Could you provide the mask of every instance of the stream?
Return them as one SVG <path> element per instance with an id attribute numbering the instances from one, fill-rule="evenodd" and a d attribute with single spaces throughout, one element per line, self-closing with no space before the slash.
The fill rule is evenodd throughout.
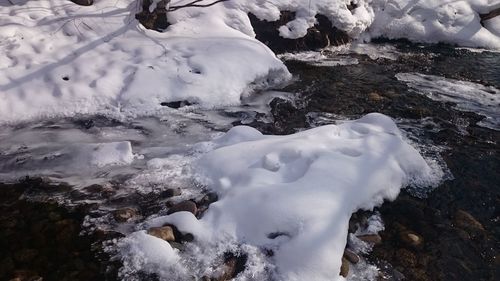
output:
<path id="1" fill-rule="evenodd" d="M 166 214 L 173 204 L 189 199 L 200 202 L 210 193 L 192 179 L 192 163 L 203 153 L 198 144 L 211 140 L 238 124 L 251 126 L 266 134 L 289 134 L 315 127 L 355 119 L 372 112 L 380 112 L 393 118 L 409 143 L 416 148 L 432 167 L 443 171 L 443 183 L 436 188 L 404 189 L 395 201 L 386 203 L 372 212 L 357 212 L 352 220 L 360 222 L 377 213 L 385 227 L 379 234 L 383 240 L 362 256 L 363 261 L 352 268 L 346 280 L 500 280 L 499 259 L 500 241 L 500 53 L 451 47 L 447 45 L 422 45 L 399 41 L 378 41 L 373 43 L 326 49 L 322 51 L 280 55 L 295 78 L 286 88 L 256 93 L 245 98 L 240 106 L 208 110 L 182 103 L 166 105 L 164 113 L 160 116 L 121 120 L 103 116 L 77 116 L 73 118 L 56 118 L 0 127 L 0 229 L 0 280 L 22 276 L 31 281 L 42 275 L 43 280 L 115 280 L 124 277 L 122 265 L 113 248 L 117 239 L 132 232 L 148 218 Z M 155 276 L 126 272 L 141 280 L 156 280 Z M 115 152 L 104 158 L 100 153 L 103 148 Z"/>

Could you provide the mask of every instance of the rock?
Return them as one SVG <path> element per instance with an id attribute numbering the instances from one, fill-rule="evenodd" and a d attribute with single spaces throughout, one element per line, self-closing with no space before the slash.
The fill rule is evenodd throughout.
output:
<path id="1" fill-rule="evenodd" d="M 135 219 L 139 216 L 138 210 L 134 208 L 126 207 L 128 208 L 119 209 L 114 211 L 113 214 L 114 219 L 118 222 L 126 222 Z"/>
<path id="2" fill-rule="evenodd" d="M 417 247 L 421 245 L 423 240 L 419 235 L 413 232 L 408 231 L 404 231 L 400 233 L 400 240 L 407 245 L 415 247 Z"/>
<path id="3" fill-rule="evenodd" d="M 225 253 L 225 260 L 222 266 L 221 274 L 211 280 L 218 281 L 224 281 L 231 280 L 237 276 L 240 272 L 244 271 L 246 263 L 248 258 L 247 255 L 236 255 L 232 253 Z"/>
<path id="4" fill-rule="evenodd" d="M 203 197 L 198 203 L 198 205 L 202 205 L 207 206 L 214 202 L 216 202 L 218 199 L 218 195 L 214 192 L 210 192 L 203 196 Z"/>
<path id="5" fill-rule="evenodd" d="M 191 212 L 192 214 L 196 215 L 197 211 L 197 207 L 195 203 L 193 201 L 187 200 L 185 201 L 183 201 L 174 205 L 168 210 L 167 215 L 178 212 L 183 211 Z"/>
<path id="6" fill-rule="evenodd" d="M 168 23 L 166 10 L 164 1 L 160 1 L 157 5 L 157 7 L 154 11 L 150 12 L 149 8 L 152 3 L 152 0 L 142 0 L 142 11 L 134 16 L 145 28 L 155 30 L 161 32 L 165 30 L 170 24 Z"/>
<path id="7" fill-rule="evenodd" d="M 94 1 L 95 0 L 69 0 L 72 2 L 78 5 L 87 6 L 93 5 Z"/>
<path id="8" fill-rule="evenodd" d="M 379 102 L 383 100 L 383 97 L 377 93 L 376 92 L 372 92 L 368 94 L 368 99 L 371 101 L 375 102 Z"/>
<path id="9" fill-rule="evenodd" d="M 182 101 L 165 102 L 161 102 L 160 105 L 163 106 L 169 107 L 174 109 L 178 109 L 182 107 L 193 105 L 194 104 L 188 101 L 184 100 Z M 197 74 L 202 74 L 199 72 L 194 72 Z"/>
<path id="10" fill-rule="evenodd" d="M 332 45 L 339 45 L 347 43 L 351 40 L 346 33 L 335 28 L 326 16 L 320 15 L 316 16 L 317 23 L 313 27 L 308 29 L 307 33 L 304 37 L 296 39 L 290 39 L 281 37 L 278 30 L 281 26 L 295 19 L 295 13 L 288 11 L 282 11 L 279 20 L 271 22 L 259 19 L 251 13 L 249 13 L 250 22 L 254 28 L 256 35 L 256 39 L 264 43 L 272 50 L 276 53 L 292 52 L 297 51 L 320 49 Z"/>
<path id="11" fill-rule="evenodd" d="M 169 226 L 165 226 L 161 227 L 156 227 L 150 228 L 147 232 L 148 234 L 164 240 L 167 241 L 171 242 L 175 241 L 175 239 L 174 230 Z"/>
<path id="12" fill-rule="evenodd" d="M 478 221 L 469 213 L 463 210 L 458 210 L 455 214 L 454 218 L 454 222 L 457 227 L 467 230 L 474 230 L 485 231 L 485 230 L 482 224 Z"/>
<path id="13" fill-rule="evenodd" d="M 350 262 L 354 264 L 356 264 L 360 261 L 360 257 L 354 252 L 347 248 L 344 251 L 344 255 L 342 256 Z"/>
<path id="14" fill-rule="evenodd" d="M 373 244 L 379 244 L 382 242 L 382 238 L 377 234 L 364 234 L 366 235 L 361 235 L 357 236 L 357 238 L 365 242 Z"/>
<path id="15" fill-rule="evenodd" d="M 178 188 L 170 188 L 161 192 L 160 195 L 161 198 L 169 198 L 181 195 L 181 190 Z"/>
<path id="16" fill-rule="evenodd" d="M 340 275 L 344 277 L 345 278 L 346 278 L 349 272 L 349 263 L 347 259 L 346 258 L 342 258 L 342 262 L 340 270 Z"/>

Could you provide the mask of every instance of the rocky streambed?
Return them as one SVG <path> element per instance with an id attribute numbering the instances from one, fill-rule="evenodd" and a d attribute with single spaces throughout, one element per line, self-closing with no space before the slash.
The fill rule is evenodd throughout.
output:
<path id="1" fill-rule="evenodd" d="M 394 118 L 409 140 L 424 155 L 448 171 L 447 180 L 435 189 L 407 189 L 393 202 L 387 202 L 373 212 L 357 212 L 350 221 L 350 232 L 354 233 L 375 216 L 383 220 L 385 227 L 378 235 L 350 235 L 341 273 L 351 280 L 365 280 L 369 277 L 357 269 L 362 264 L 376 265 L 379 270 L 374 278 L 380 280 L 495 280 L 500 278 L 499 268 L 500 230 L 499 226 L 500 130 L 494 127 L 500 105 L 494 102 L 500 88 L 500 53 L 479 52 L 442 45 L 418 45 L 405 42 L 377 42 L 350 49 L 336 48 L 317 52 L 283 56 L 289 69 L 296 77 L 295 81 L 280 91 L 291 93 L 266 100 L 265 110 L 250 103 L 245 106 L 205 113 L 204 118 L 177 119 L 171 116 L 161 121 L 144 120 L 126 123 L 101 117 L 72 120 L 54 120 L 30 127 L 9 128 L 14 134 L 28 130 L 58 131 L 71 129 L 91 134 L 92 130 L 110 132 L 127 132 L 133 140 L 133 145 L 152 155 L 183 151 L 184 141 L 194 143 L 207 137 L 209 132 L 225 131 L 233 125 L 247 124 L 267 134 L 288 134 L 339 120 L 354 119 L 371 112 L 380 112 Z M 50 180 L 29 178 L 1 185 L 0 246 L 1 253 L 0 280 L 115 280 L 124 277 L 119 259 L 113 259 L 113 240 L 133 231 L 147 217 L 184 210 L 201 217 L 218 196 L 203 189 L 193 193 L 192 181 L 170 181 L 174 177 L 151 173 L 133 177 L 142 170 L 140 163 L 125 171 L 100 171 L 97 177 L 110 179 L 104 182 L 69 184 L 67 178 L 52 176 Z M 218 280 L 229 280 L 244 271 L 248 255 L 237 251 L 225 253 L 220 259 Z M 174 225 L 148 228 L 149 233 L 170 242 L 173 247 L 182 250 L 194 238 L 178 231 Z M 462 102 L 489 109 L 479 114 L 465 110 L 443 97 L 459 91 L 475 96 L 491 93 L 493 102 L 471 99 Z M 13 167 L 25 168 L 29 159 L 25 151 L 37 152 L 26 147 L 15 153 L 5 152 L 0 155 L 5 163 L 14 154 L 20 162 L 2 166 L 5 172 Z M 164 138 L 163 129 L 179 137 L 169 137 L 169 143 L 177 143 L 168 150 L 157 150 Z M 139 190 L 128 188 L 145 177 L 156 178 Z M 135 277 L 141 280 L 156 280 L 155 275 L 136 272 Z M 360 252 L 354 244 L 362 240 L 372 251 Z M 199 128 L 207 136 L 191 135 Z M 462 85 L 449 92 L 450 85 Z M 481 121 L 492 118 L 486 127 Z M 170 169 L 173 175 L 178 175 L 174 166 Z M 176 110 L 186 110 L 181 105 Z M 481 92 L 470 92 L 480 88 Z"/>

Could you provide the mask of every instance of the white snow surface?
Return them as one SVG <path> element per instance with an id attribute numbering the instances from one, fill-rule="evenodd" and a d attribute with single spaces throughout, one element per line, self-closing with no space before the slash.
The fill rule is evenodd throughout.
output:
<path id="1" fill-rule="evenodd" d="M 290 79 L 291 75 L 281 61 L 265 46 L 256 40 L 247 13 L 252 12 L 262 20 L 277 20 L 282 10 L 296 11 L 296 18 L 279 29 L 282 36 L 292 38 L 303 36 L 308 28 L 314 25 L 317 13 L 327 16 L 335 27 L 345 31 L 352 37 L 368 40 L 373 37 L 405 38 L 426 42 L 447 42 L 461 45 L 500 49 L 499 24 L 498 17 L 487 21 L 484 28 L 479 22 L 479 13 L 487 13 L 498 6 L 497 0 L 475 0 L 444 2 L 431 0 L 355 0 L 231 0 L 206 8 L 188 8 L 169 13 L 169 21 L 173 24 L 163 33 L 145 30 L 133 17 L 141 8 L 138 0 L 98 0 L 90 7 L 79 6 L 67 0 L 0 0 L 0 53 L 0 123 L 21 121 L 50 116 L 72 116 L 76 114 L 103 114 L 132 116 L 157 114 L 161 109 L 160 102 L 190 100 L 208 108 L 239 104 L 241 97 L 256 89 L 277 86 Z M 184 4 L 185 0 L 173 0 L 172 5 Z M 351 12 L 347 5 L 352 2 L 357 5 Z"/>
<path id="2" fill-rule="evenodd" d="M 198 160 L 199 180 L 219 194 L 219 200 L 211 205 L 201 220 L 197 220 L 190 212 L 180 212 L 150 220 L 144 227 L 159 226 L 168 223 L 175 225 L 182 232 L 192 233 L 199 248 L 198 257 L 204 258 L 214 254 L 202 251 L 215 245 L 236 244 L 271 250 L 275 253 L 270 259 L 268 269 L 275 280 L 341 280 L 339 273 L 342 255 L 347 242 L 348 224 L 351 214 L 359 209 L 370 210 L 388 200 L 395 200 L 401 188 L 409 185 L 422 186 L 435 186 L 441 181 L 442 171 L 432 170 L 418 152 L 404 141 L 399 130 L 390 118 L 382 114 L 372 113 L 354 121 L 346 121 L 339 125 L 326 125 L 286 136 L 267 136 L 250 127 L 236 126 L 219 138 L 199 146 L 209 151 Z M 124 260 L 128 259 L 126 250 Z M 253 272 L 257 275 L 263 272 Z"/>

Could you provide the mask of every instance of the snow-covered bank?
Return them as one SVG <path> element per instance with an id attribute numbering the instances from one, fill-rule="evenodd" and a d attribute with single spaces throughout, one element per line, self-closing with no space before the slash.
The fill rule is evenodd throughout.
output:
<path id="1" fill-rule="evenodd" d="M 170 247 L 168 243 L 152 236 L 148 238 L 143 232 L 134 233 L 122 242 L 123 256 L 126 265 L 125 272 L 131 272 L 142 269 L 170 279 L 185 279 L 191 274 L 208 274 L 200 271 L 199 264 L 218 257 L 232 245 L 242 245 L 253 251 L 252 257 L 261 259 L 259 268 L 248 268 L 245 276 L 260 276 L 259 281 L 268 273 L 280 280 L 338 280 L 342 254 L 346 245 L 348 224 L 351 214 L 359 209 L 369 210 L 387 200 L 395 200 L 401 188 L 409 185 L 424 186 L 436 185 L 441 181 L 442 171 L 431 169 L 417 151 L 404 142 L 398 129 L 391 119 L 381 114 L 369 114 L 358 120 L 346 122 L 340 125 L 323 126 L 287 136 L 264 136 L 253 128 L 242 126 L 234 128 L 220 138 L 200 146 L 210 151 L 198 161 L 201 181 L 219 194 L 219 200 L 211 205 L 202 219 L 198 221 L 192 213 L 182 212 L 156 218 L 146 223 L 145 227 L 155 227 L 170 223 L 176 226 L 182 233 L 193 233 L 197 247 L 197 257 L 187 257 L 175 250 L 158 253 L 151 244 L 163 243 L 161 247 Z M 272 257 L 267 257 L 262 253 L 266 251 L 273 251 Z"/>
<path id="2" fill-rule="evenodd" d="M 11 122 L 49 116 L 72 116 L 76 114 L 150 115 L 162 110 L 161 102 L 188 100 L 209 107 L 239 104 L 241 97 L 256 89 L 276 86 L 290 79 L 287 69 L 266 46 L 256 40 L 247 13 L 251 12 L 262 20 L 277 20 L 283 10 L 294 11 L 297 17 L 280 28 L 280 35 L 289 38 L 301 37 L 315 23 L 317 14 L 325 15 L 335 27 L 344 31 L 352 37 L 368 40 L 374 37 L 404 38 L 427 42 L 445 42 L 467 46 L 500 48 L 498 17 L 484 22 L 485 27 L 481 26 L 479 13 L 486 13 L 496 7 L 493 0 L 475 0 L 436 4 L 436 1 L 422 1 L 348 0 L 268 0 L 231 0 L 206 8 L 193 8 L 181 9 L 168 14 L 171 25 L 164 34 L 143 29 L 133 17 L 141 8 L 138 0 L 97 1 L 91 6 L 83 7 L 66 0 L 43 0 L 35 1 L 13 0 L 0 0 L 0 50 L 4 55 L 0 59 L 0 122 Z M 173 1 L 175 5 L 188 1 Z"/>
<path id="3" fill-rule="evenodd" d="M 450 102 L 456 104 L 457 110 L 472 112 L 479 114 L 485 117 L 477 125 L 496 130 L 500 130 L 500 114 L 499 110 L 500 98 L 500 90 L 492 86 L 485 86 L 480 84 L 464 81 L 455 80 L 442 77 L 417 73 L 398 73 L 395 77 L 399 80 L 406 83 L 414 92 L 424 95 L 434 100 L 444 102 Z"/>
<path id="4" fill-rule="evenodd" d="M 172 15 L 172 20 L 178 22 L 165 34 L 143 29 L 133 17 L 139 9 L 139 0 L 96 1 L 93 6 L 83 7 L 66 0 L 16 1 L 0 0 L 0 26 L 0 48 L 3 55 L 0 60 L 0 122 L 25 120 L 46 116 L 71 116 L 79 113 L 86 114 L 99 113 L 137 115 L 152 114 L 161 109 L 160 103 L 178 100 L 188 100 L 201 103 L 206 107 L 239 104 L 241 96 L 255 89 L 277 85 L 289 79 L 290 75 L 285 67 L 266 46 L 241 31 L 249 27 L 240 21 L 246 16 L 242 11 L 220 7 L 198 11 L 195 15 L 178 13 Z M 243 26 L 238 30 L 233 27 Z"/>

